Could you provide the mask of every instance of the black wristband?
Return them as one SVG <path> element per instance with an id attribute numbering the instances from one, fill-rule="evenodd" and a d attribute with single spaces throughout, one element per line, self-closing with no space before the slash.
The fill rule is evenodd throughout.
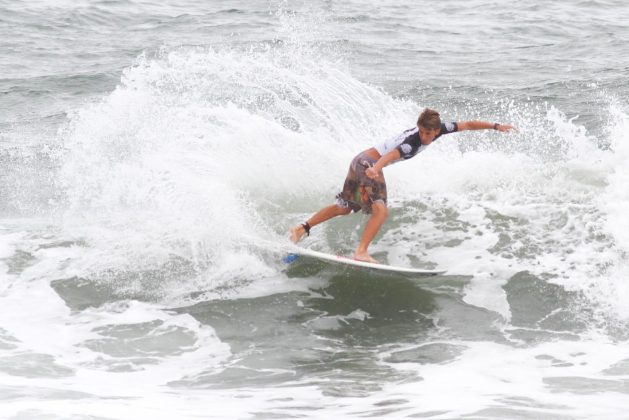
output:
<path id="1" fill-rule="evenodd" d="M 498 130 L 498 128 L 500 124 L 498 123 L 494 123 L 493 128 L 494 130 Z"/>
<path id="2" fill-rule="evenodd" d="M 302 224 L 302 226 L 304 229 L 307 236 L 309 236 L 311 227 L 308 222 L 306 222 Z"/>

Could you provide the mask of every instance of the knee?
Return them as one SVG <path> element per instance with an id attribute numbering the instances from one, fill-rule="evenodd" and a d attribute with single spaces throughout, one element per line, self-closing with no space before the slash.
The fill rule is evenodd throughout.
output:
<path id="1" fill-rule="evenodd" d="M 388 216 L 388 209 L 386 205 L 382 202 L 379 201 L 372 204 L 372 212 L 374 216 L 380 217 L 384 219 Z"/>

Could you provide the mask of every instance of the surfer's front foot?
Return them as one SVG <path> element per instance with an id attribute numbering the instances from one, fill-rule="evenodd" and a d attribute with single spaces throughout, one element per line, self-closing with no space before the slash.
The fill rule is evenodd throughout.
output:
<path id="1" fill-rule="evenodd" d="M 303 225 L 299 225 L 290 229 L 290 240 L 295 244 L 299 242 L 305 234 L 306 233 L 304 228 Z"/>
<path id="2" fill-rule="evenodd" d="M 373 258 L 366 252 L 356 252 L 353 257 L 353 259 L 359 261 L 372 263 L 379 264 L 379 262 Z"/>

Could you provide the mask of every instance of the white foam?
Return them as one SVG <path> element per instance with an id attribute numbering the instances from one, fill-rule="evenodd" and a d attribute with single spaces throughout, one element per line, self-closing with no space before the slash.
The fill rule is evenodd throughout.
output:
<path id="1" fill-rule="evenodd" d="M 618 245 L 623 252 L 629 252 L 629 221 L 627 217 L 629 213 L 629 172 L 626 163 L 629 158 L 629 146 L 628 142 L 629 118 L 619 105 L 613 105 L 610 112 L 612 125 L 610 131 L 611 147 L 614 152 L 613 169 L 607 178 L 608 185 L 604 195 L 601 200 L 607 211 L 608 216 L 606 222 L 606 226 L 609 232 L 613 234 Z"/>
<path id="2" fill-rule="evenodd" d="M 397 369 L 411 369 L 422 377 L 422 381 L 406 384 L 387 385 L 387 398 L 401 398 L 416 401 L 417 395 L 421 396 L 421 405 L 409 404 L 413 407 L 403 413 L 441 411 L 447 412 L 435 418 L 449 418 L 471 414 L 489 407 L 513 409 L 511 401 L 519 399 L 527 404 L 519 408 L 538 412 L 544 417 L 551 415 L 568 415 L 579 412 L 579 416 L 618 416 L 622 411 L 622 404 L 628 400 L 611 391 L 625 379 L 626 375 L 611 377 L 603 372 L 614 364 L 626 359 L 626 346 L 607 341 L 602 337 L 594 337 L 581 341 L 553 341 L 526 348 L 519 348 L 495 343 L 479 342 L 451 342 L 445 344 L 468 347 L 455 361 L 444 364 L 417 365 L 397 363 L 390 365 Z M 550 383 L 563 379 L 578 378 L 583 385 L 589 379 L 607 381 L 610 388 L 607 392 L 569 392 L 560 385 L 556 392 L 549 392 Z"/>
<path id="3" fill-rule="evenodd" d="M 408 224 L 401 229 L 407 232 L 405 240 L 399 242 L 399 235 L 384 235 L 382 249 L 394 248 L 393 255 L 418 255 L 452 274 L 472 275 L 473 279 L 466 289 L 465 301 L 498 312 L 508 319 L 509 311 L 502 287 L 508 278 L 520 271 L 554 277 L 551 281 L 561 284 L 567 289 L 582 292 L 606 313 L 609 301 L 617 302 L 613 292 L 625 293 L 621 278 L 626 272 L 622 257 L 625 252 L 625 202 L 627 180 L 623 169 L 626 126 L 626 114 L 616 112 L 613 135 L 617 150 L 608 151 L 597 145 L 606 141 L 591 137 L 584 128 L 551 107 L 541 115 L 529 114 L 514 123 L 522 129 L 518 134 L 501 135 L 493 132 L 465 133 L 446 136 L 413 161 L 396 165 L 386 169 L 390 195 L 403 203 L 419 202 L 429 207 L 416 225 Z M 449 221 L 438 222 L 435 216 L 445 212 Z M 406 208 L 406 214 L 414 214 L 414 209 Z"/>
<path id="4" fill-rule="evenodd" d="M 629 212 L 629 172 L 626 163 L 629 158 L 628 134 L 629 126 L 629 118 L 624 104 L 614 101 L 610 108 L 610 120 L 609 135 L 613 156 L 610 162 L 610 170 L 606 178 L 607 184 L 604 193 L 600 196 L 598 201 L 599 205 L 605 212 L 602 231 L 612 237 L 615 245 L 615 255 L 604 259 L 607 263 L 604 269 L 604 274 L 592 286 L 592 293 L 603 310 L 613 317 L 625 321 L 629 319 L 629 312 L 626 303 L 629 298 L 629 287 L 626 282 L 629 275 L 629 265 L 627 257 L 629 253 L 629 222 L 627 216 Z"/>
<path id="5" fill-rule="evenodd" d="M 297 58 L 284 50 L 251 51 L 183 49 L 164 53 L 157 59 L 141 58 L 136 65 L 125 72 L 121 85 L 101 101 L 78 111 L 61 134 L 66 148 L 61 180 L 68 198 L 64 230 L 71 237 L 83 240 L 95 251 L 90 258 L 92 273 L 108 268 L 140 270 L 166 262 L 174 255 L 193 262 L 209 285 L 220 284 L 228 277 L 254 277 L 269 269 L 259 256 L 247 254 L 251 244 L 261 239 L 279 241 L 293 221 L 287 218 L 286 201 L 328 197 L 331 203 L 354 150 L 369 146 L 375 133 L 381 133 L 391 121 L 399 122 L 408 103 L 394 100 L 384 93 L 360 82 L 335 67 L 301 53 Z M 378 112 L 378 122 L 370 117 Z"/>
<path id="6" fill-rule="evenodd" d="M 10 257 L 14 253 L 15 249 L 15 243 L 18 242 L 23 238 L 24 234 L 23 232 L 3 232 L 4 228 L 0 227 L 0 258 L 2 259 Z"/>

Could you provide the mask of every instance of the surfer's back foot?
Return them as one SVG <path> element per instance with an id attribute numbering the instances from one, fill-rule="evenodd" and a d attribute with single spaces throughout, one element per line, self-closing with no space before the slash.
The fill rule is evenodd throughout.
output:
<path id="1" fill-rule="evenodd" d="M 289 237 L 292 242 L 296 244 L 297 243 L 302 239 L 306 232 L 304 227 L 302 226 L 304 225 L 298 225 L 292 228 L 291 228 L 289 233 L 290 233 Z"/>
<path id="2" fill-rule="evenodd" d="M 353 257 L 354 260 L 372 263 L 379 264 L 379 262 L 373 258 L 366 252 L 356 252 Z"/>

